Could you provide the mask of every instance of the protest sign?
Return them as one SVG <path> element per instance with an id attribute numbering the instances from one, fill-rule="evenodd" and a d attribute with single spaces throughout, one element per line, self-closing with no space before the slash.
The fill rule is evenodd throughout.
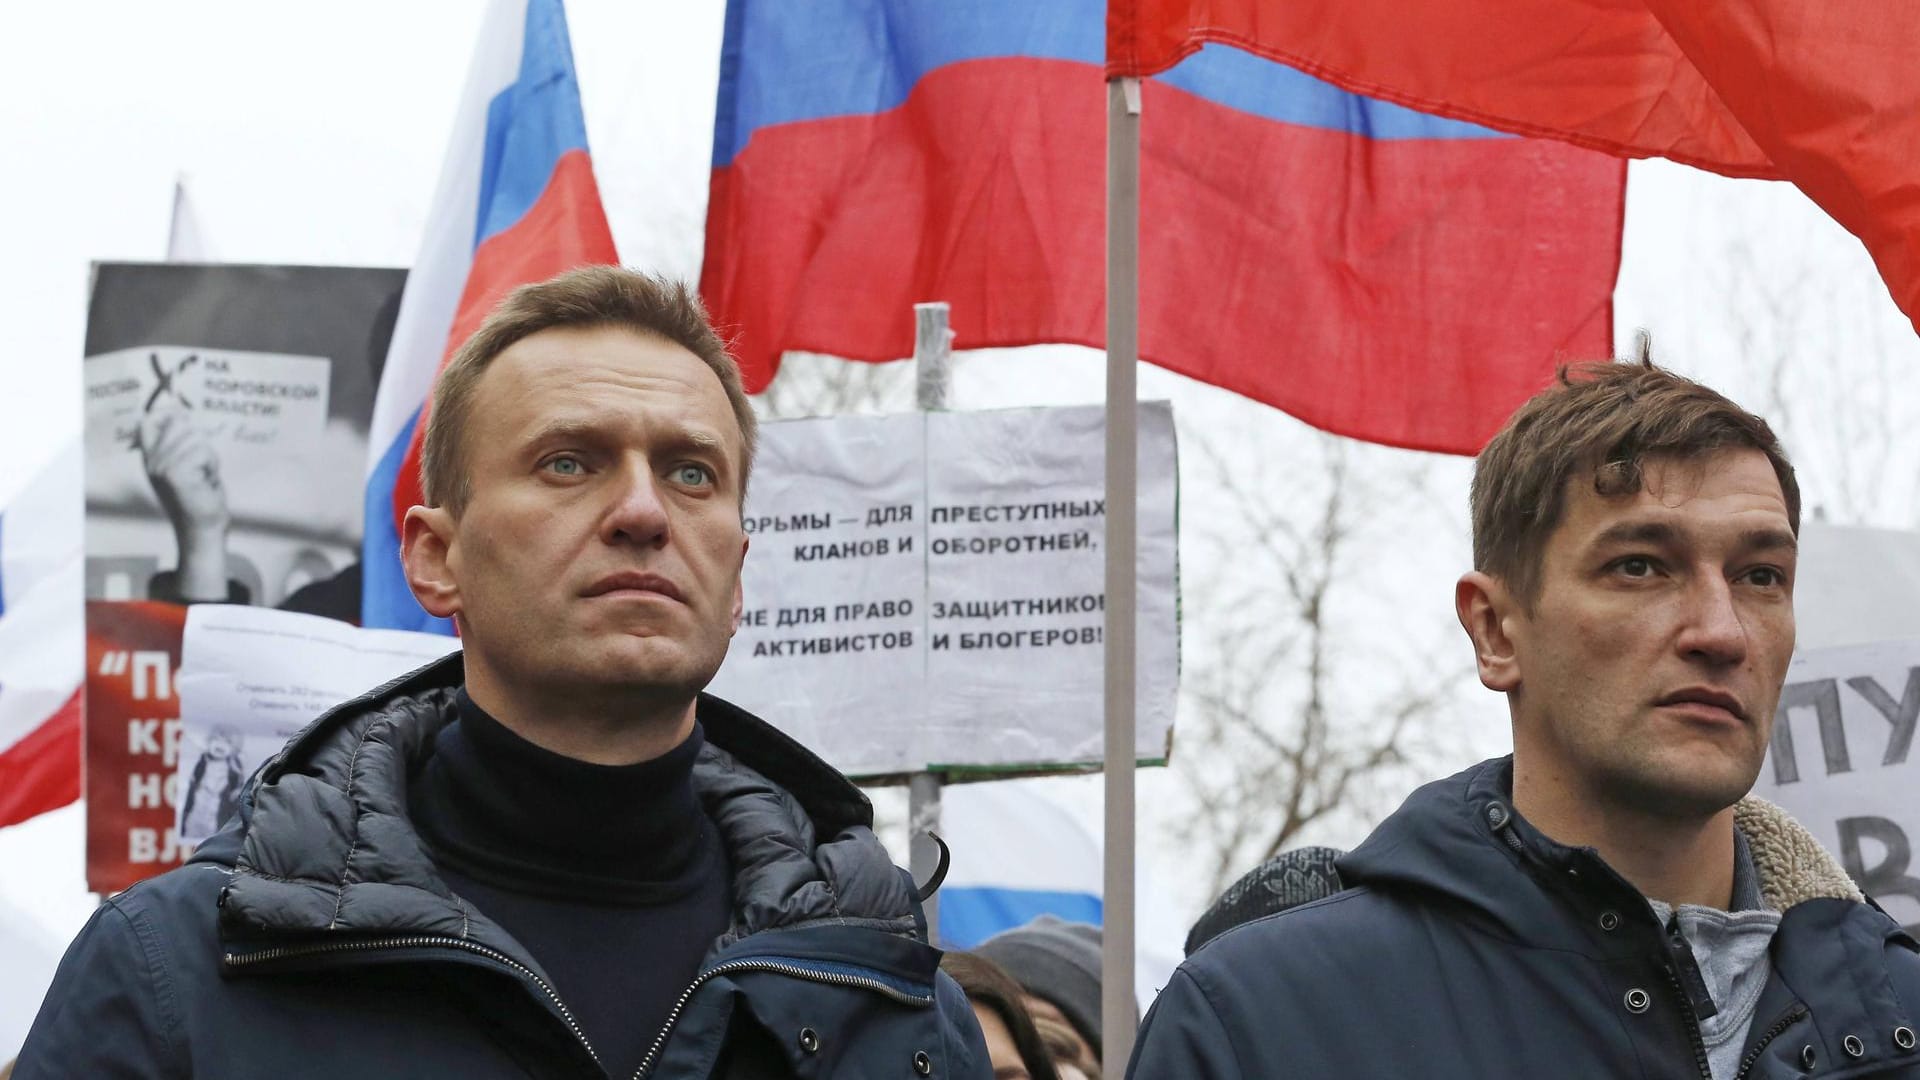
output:
<path id="1" fill-rule="evenodd" d="M 763 424 L 744 518 L 751 541 L 743 570 L 744 610 L 727 659 L 710 690 L 774 722 L 835 765 L 880 772 L 905 768 L 924 721 L 926 549 L 924 540 L 926 469 L 923 413 L 873 417 L 837 417 Z"/>
<path id="2" fill-rule="evenodd" d="M 931 769 L 1016 771 L 1101 760 L 1104 651 L 1104 413 L 1099 406 L 793 420 L 764 425 L 746 516 L 752 543 L 744 572 L 745 616 L 713 691 L 772 720 L 851 775 L 876 776 Z M 1178 672 L 1175 440 L 1171 409 L 1165 403 L 1144 403 L 1140 411 L 1137 690 L 1139 757 L 1162 760 L 1171 734 Z"/>
<path id="3" fill-rule="evenodd" d="M 362 629 L 331 619 L 259 608 L 222 605 L 197 605 L 188 609 L 176 692 L 182 717 L 174 760 L 179 842 L 190 846 L 203 841 L 230 812 L 243 780 L 310 722 L 331 707 L 460 648 L 459 640 L 445 635 Z"/>
<path id="4" fill-rule="evenodd" d="M 1753 793 L 1783 805 L 1833 853 L 1863 890 L 1911 929 L 1920 929 L 1920 864 L 1914 860 L 1915 844 L 1920 841 L 1920 757 L 1914 754 L 1916 724 L 1920 719 L 1920 639 L 1799 652 L 1794 658 L 1776 713 L 1769 751 Z"/>
<path id="5" fill-rule="evenodd" d="M 88 640 L 86 715 L 89 887 L 114 892 L 177 862 L 185 850 L 174 831 L 183 794 L 175 777 L 181 736 L 175 679 L 187 602 L 248 603 L 358 620 L 364 465 L 373 395 L 405 276 L 400 270 L 302 267 L 101 264 L 95 270 L 83 367 L 85 423 L 85 572 Z"/>
<path id="6" fill-rule="evenodd" d="M 180 737 L 180 707 L 175 685 L 185 609 L 177 605 L 145 602 L 103 602 L 87 601 L 86 709 L 84 730 L 87 800 L 87 873 L 89 888 L 99 892 L 115 891 L 178 864 L 186 855 L 174 830 L 176 789 L 173 777 Z"/>

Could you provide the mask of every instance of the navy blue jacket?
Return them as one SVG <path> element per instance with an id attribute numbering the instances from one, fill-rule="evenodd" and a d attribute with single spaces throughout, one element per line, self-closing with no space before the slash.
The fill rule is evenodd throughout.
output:
<path id="1" fill-rule="evenodd" d="M 67 952 L 20 1057 L 14 1080 L 54 1077 L 356 1077 L 604 1077 L 605 1072 L 533 956 L 441 881 L 406 816 L 406 782 L 449 720 L 462 672 L 457 654 L 331 711 L 298 736 L 247 785 L 238 815 L 184 867 L 138 885 L 105 903 Z M 991 1077 L 984 1044 L 965 997 L 939 969 L 910 878 L 891 863 L 870 830 L 871 807 L 857 788 L 785 735 L 729 704 L 703 696 L 698 715 L 709 740 L 694 767 L 694 786 L 728 848 L 734 884 L 735 915 L 654 1043 L 640 1076 Z"/>
<path id="2" fill-rule="evenodd" d="M 1233 1077 L 1562 1077 L 1663 1080 L 1708 1076 L 1694 1015 L 1705 989 L 1684 941 L 1670 940 L 1641 895 L 1591 851 L 1554 844 L 1511 812 L 1511 760 L 1489 762 L 1422 788 L 1337 866 L 1348 890 L 1229 931 L 1201 949 L 1178 970 L 1145 1020 L 1128 1075 L 1139 1080 L 1216 1080 Z M 1829 857 L 1778 808 L 1749 798 L 1735 816 L 1754 854 L 1762 896 L 1785 914 L 1771 947 L 1772 974 L 1752 1022 L 1743 1059 L 1747 1077 L 1920 1077 L 1920 955 L 1911 936 L 1859 896 Z"/>

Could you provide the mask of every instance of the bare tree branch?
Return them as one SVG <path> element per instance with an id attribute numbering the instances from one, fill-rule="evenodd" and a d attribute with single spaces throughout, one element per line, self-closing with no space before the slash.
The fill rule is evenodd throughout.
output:
<path id="1" fill-rule="evenodd" d="M 1369 782 L 1423 758 L 1421 732 L 1441 714 L 1453 684 L 1377 678 L 1391 664 L 1380 652 L 1349 660 L 1339 615 L 1344 598 L 1358 594 L 1350 562 L 1360 522 L 1392 516 L 1375 487 L 1354 473 L 1352 443 L 1314 433 L 1307 453 L 1283 471 L 1297 482 L 1275 491 L 1270 470 L 1248 469 L 1245 439 L 1187 430 L 1182 450 L 1205 479 L 1212 512 L 1201 538 L 1209 546 L 1211 576 L 1195 584 L 1186 627 L 1200 657 L 1187 665 L 1177 760 L 1196 811 L 1174 828 L 1183 843 L 1208 852 L 1216 892 L 1256 862 L 1299 842 L 1300 834 L 1339 813 L 1371 814 Z M 1418 502 L 1420 484 L 1395 476 L 1386 483 L 1398 501 Z M 1372 677 L 1352 678 L 1363 667 Z"/>

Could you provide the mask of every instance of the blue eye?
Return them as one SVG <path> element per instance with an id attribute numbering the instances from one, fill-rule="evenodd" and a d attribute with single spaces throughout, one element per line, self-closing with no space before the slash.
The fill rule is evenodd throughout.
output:
<path id="1" fill-rule="evenodd" d="M 699 486 L 712 482 L 712 472 L 705 466 L 691 463 L 687 463 L 675 467 L 670 475 L 676 482 L 690 486 Z"/>
<path id="2" fill-rule="evenodd" d="M 578 459 L 570 456 L 561 456 L 553 459 L 547 463 L 547 467 L 558 475 L 569 476 L 581 475 L 584 471 L 584 466 Z"/>

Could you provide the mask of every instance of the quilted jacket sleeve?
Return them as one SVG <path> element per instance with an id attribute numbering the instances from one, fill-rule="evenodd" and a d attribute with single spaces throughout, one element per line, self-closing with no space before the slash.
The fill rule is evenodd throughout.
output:
<path id="1" fill-rule="evenodd" d="M 171 1035 L 172 989 L 168 980 L 163 948 L 152 927 L 137 921 L 111 901 L 100 907 L 66 952 L 18 1059 L 12 1080 L 52 1080 L 65 1077 L 130 1078 L 187 1077 Z"/>
<path id="2" fill-rule="evenodd" d="M 1259 1069 L 1249 1072 L 1243 1069 L 1226 1028 L 1204 990 L 1187 967 L 1180 968 L 1159 995 L 1139 1030 L 1127 1074 L 1128 1080 L 1238 1080 L 1242 1077 L 1279 1075 L 1274 1071 Z"/>

